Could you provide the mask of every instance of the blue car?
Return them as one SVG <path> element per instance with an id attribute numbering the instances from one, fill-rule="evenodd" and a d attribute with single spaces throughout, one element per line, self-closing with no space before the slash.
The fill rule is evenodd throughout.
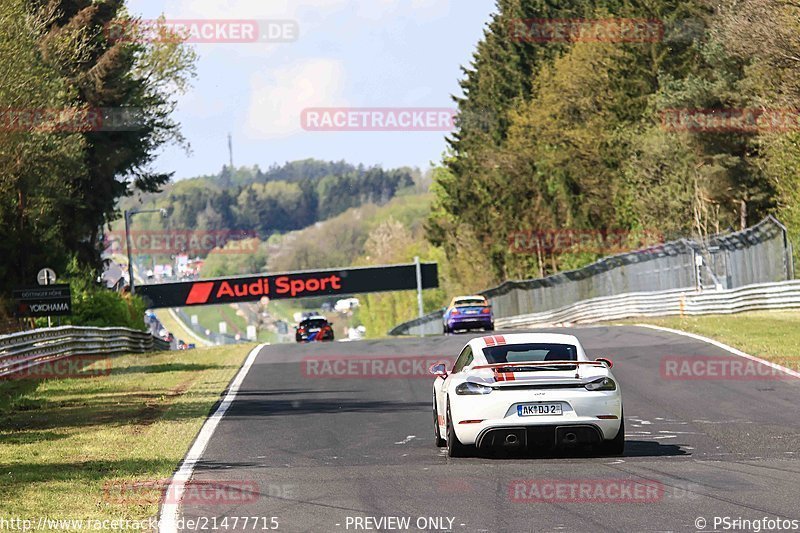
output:
<path id="1" fill-rule="evenodd" d="M 443 329 L 445 334 L 452 333 L 458 330 L 462 330 L 466 331 L 478 329 L 482 329 L 486 331 L 494 331 L 494 322 L 492 310 L 490 304 L 484 296 L 476 295 L 478 296 L 461 296 L 453 298 L 449 306 L 445 309 L 443 317 Z"/>

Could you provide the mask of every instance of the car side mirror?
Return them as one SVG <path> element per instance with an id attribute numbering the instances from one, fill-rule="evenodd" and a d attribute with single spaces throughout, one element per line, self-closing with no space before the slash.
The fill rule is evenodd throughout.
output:
<path id="1" fill-rule="evenodd" d="M 610 359 L 603 357 L 599 358 L 597 358 L 596 361 L 603 363 L 609 368 L 611 368 L 613 367 L 613 363 Z"/>
<path id="2" fill-rule="evenodd" d="M 436 363 L 429 368 L 429 372 L 435 376 L 444 378 L 448 375 L 445 363 Z"/>

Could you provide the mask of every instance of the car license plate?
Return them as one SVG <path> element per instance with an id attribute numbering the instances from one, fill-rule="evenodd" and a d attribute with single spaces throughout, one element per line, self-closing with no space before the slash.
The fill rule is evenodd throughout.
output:
<path id="1" fill-rule="evenodd" d="M 472 311 L 466 311 L 466 314 L 473 315 L 478 314 L 478 311 L 474 311 L 470 310 Z"/>
<path id="2" fill-rule="evenodd" d="M 518 405 L 517 410 L 519 416 L 537 416 L 558 415 L 562 415 L 562 408 L 561 404 L 555 403 L 539 403 L 537 404 L 530 404 Z"/>

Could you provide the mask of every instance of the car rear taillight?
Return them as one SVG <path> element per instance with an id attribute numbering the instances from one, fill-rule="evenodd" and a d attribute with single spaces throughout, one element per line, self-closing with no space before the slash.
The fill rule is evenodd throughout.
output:
<path id="1" fill-rule="evenodd" d="M 305 332 L 307 331 L 303 328 L 299 328 L 298 331 L 298 333 L 303 334 L 307 333 Z"/>
<path id="2" fill-rule="evenodd" d="M 451 315 L 458 315 L 459 313 L 459 311 L 457 309 L 453 309 L 451 313 Z"/>
<path id="3" fill-rule="evenodd" d="M 482 309 L 482 313 L 485 314 L 489 314 L 491 313 L 491 309 L 488 307 L 486 307 Z"/>

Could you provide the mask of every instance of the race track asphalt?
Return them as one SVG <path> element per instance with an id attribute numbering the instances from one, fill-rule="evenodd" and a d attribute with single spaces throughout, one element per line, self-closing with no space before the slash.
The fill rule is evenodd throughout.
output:
<path id="1" fill-rule="evenodd" d="M 228 517 L 227 530 L 252 530 L 252 523 L 233 525 L 233 517 L 276 517 L 279 531 L 426 531 L 487 532 L 714 531 L 714 518 L 800 520 L 800 380 L 794 378 L 685 380 L 663 375 L 664 358 L 700 358 L 730 354 L 706 343 L 670 333 L 633 326 L 559 329 L 577 335 L 591 357 L 610 356 L 623 391 L 627 435 L 626 450 L 623 457 L 603 457 L 571 453 L 553 456 L 497 456 L 451 459 L 433 445 L 430 376 L 332 378 L 323 374 L 333 367 L 312 366 L 327 358 L 454 358 L 470 336 L 462 335 L 306 345 L 274 345 L 261 349 L 235 400 L 218 427 L 194 473 L 193 482 L 223 488 L 210 497 L 190 493 L 180 509 L 183 520 L 199 518 L 208 528 Z M 595 491 L 588 502 L 571 492 L 578 481 Z M 646 494 L 631 495 L 633 486 L 647 487 Z M 407 527 L 389 518 L 409 519 Z M 726 530 L 724 521 L 715 529 Z"/>

